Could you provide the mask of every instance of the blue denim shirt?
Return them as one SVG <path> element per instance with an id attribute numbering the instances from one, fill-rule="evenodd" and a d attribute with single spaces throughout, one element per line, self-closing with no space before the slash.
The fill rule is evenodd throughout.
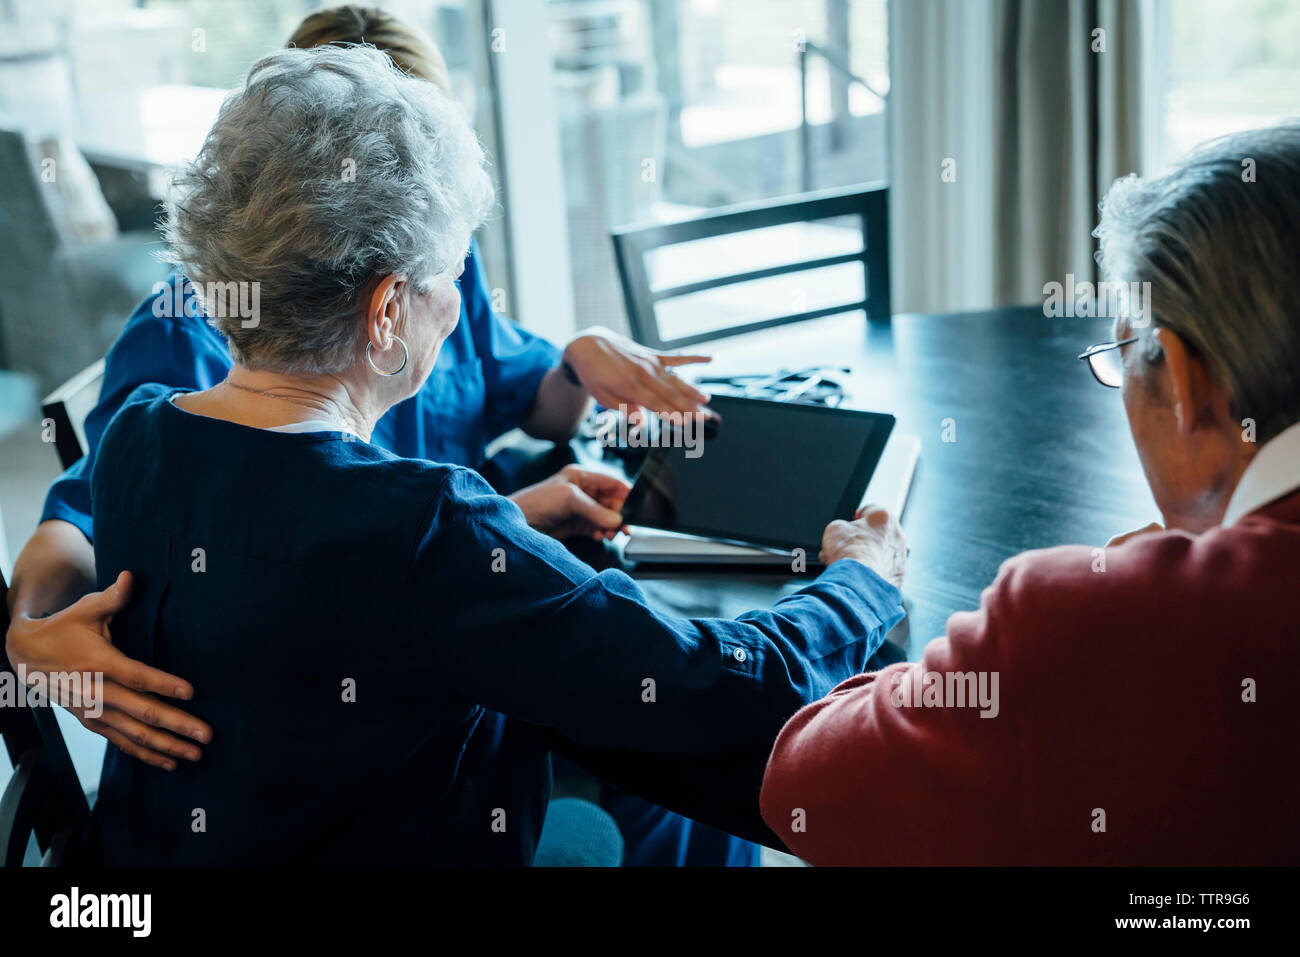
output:
<path id="1" fill-rule="evenodd" d="M 732 619 L 678 619 L 656 611 L 627 574 L 590 568 L 554 539 L 530 529 L 518 508 L 468 469 L 403 458 L 336 432 L 285 434 L 190 414 L 169 402 L 174 389 L 146 385 L 129 398 L 108 428 L 92 478 L 96 566 L 101 588 L 127 568 L 136 574 L 133 601 L 111 624 L 115 644 L 126 654 L 193 680 L 196 695 L 186 706 L 216 729 L 203 760 L 168 773 L 108 750 L 97 810 L 108 864 L 400 864 L 524 863 L 531 859 L 550 782 L 548 732 L 585 749 L 646 755 L 665 805 L 690 811 L 703 796 L 719 806 L 710 821 L 742 835 L 757 816 L 758 782 L 774 737 L 792 713 L 859 671 L 903 613 L 899 592 L 860 562 L 841 561 L 777 604 Z M 491 712 L 507 715 L 512 741 L 484 734 L 483 719 Z"/>

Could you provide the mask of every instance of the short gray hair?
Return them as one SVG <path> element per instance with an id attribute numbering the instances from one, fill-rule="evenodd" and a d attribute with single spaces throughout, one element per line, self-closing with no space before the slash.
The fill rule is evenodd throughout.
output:
<path id="1" fill-rule="evenodd" d="M 180 172 L 173 182 L 165 228 L 170 257 L 194 283 L 258 282 L 260 316 L 251 329 L 237 316 L 210 315 L 238 362 L 249 367 L 310 374 L 338 371 L 352 362 L 364 338 L 360 297 L 374 277 L 402 273 L 422 291 L 453 275 L 465 257 L 471 237 L 492 204 L 493 191 L 480 146 L 461 109 L 432 83 L 406 75 L 373 46 L 281 50 L 254 63 L 242 88 L 228 95 L 196 161 Z"/>
<path id="2" fill-rule="evenodd" d="M 1124 178 L 1113 184 L 1102 205 L 1099 260 L 1106 280 L 1117 283 L 1150 282 L 1149 328 L 1134 331 L 1144 337 L 1143 356 L 1150 363 L 1162 359 L 1153 328 L 1162 326 L 1178 334 L 1204 360 L 1231 396 L 1234 415 L 1255 419 L 1257 441 L 1264 442 L 1300 419 L 1300 260 L 1300 122 L 1289 121 L 1283 125 L 1226 136 L 1199 146 L 1167 174 L 1154 179 Z"/>

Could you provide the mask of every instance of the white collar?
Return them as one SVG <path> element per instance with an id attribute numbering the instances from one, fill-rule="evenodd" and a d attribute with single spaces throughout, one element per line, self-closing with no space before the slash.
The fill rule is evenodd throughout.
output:
<path id="1" fill-rule="evenodd" d="M 346 439 L 365 442 L 354 432 L 325 419 L 311 419 L 273 427 L 262 427 L 267 431 L 286 433 L 302 433 L 339 432 L 345 435 Z"/>
<path id="2" fill-rule="evenodd" d="M 1223 527 L 1229 527 L 1246 515 L 1284 496 L 1300 487 L 1300 422 L 1289 427 L 1262 446 L 1248 465 L 1230 499 L 1221 523 Z"/>

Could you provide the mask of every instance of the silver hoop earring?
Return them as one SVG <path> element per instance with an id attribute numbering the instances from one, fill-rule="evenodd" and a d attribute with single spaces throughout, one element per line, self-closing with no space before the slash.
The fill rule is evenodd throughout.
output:
<path id="1" fill-rule="evenodd" d="M 384 372 L 375 365 L 371 353 L 373 342 L 368 342 L 366 349 L 366 357 L 369 364 L 373 371 L 379 375 L 387 377 L 395 376 L 403 371 L 407 363 L 409 356 L 409 352 L 405 343 L 399 336 L 393 334 L 392 339 L 402 347 L 403 353 L 403 357 L 401 363 L 398 368 L 390 372 Z"/>

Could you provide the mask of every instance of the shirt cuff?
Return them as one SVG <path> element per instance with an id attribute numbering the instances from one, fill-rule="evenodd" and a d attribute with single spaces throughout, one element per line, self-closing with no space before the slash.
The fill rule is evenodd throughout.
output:
<path id="1" fill-rule="evenodd" d="M 854 559 L 840 559 L 825 568 L 818 580 L 835 582 L 843 585 L 859 595 L 882 629 L 882 636 L 905 617 L 901 591 L 865 564 Z"/>

